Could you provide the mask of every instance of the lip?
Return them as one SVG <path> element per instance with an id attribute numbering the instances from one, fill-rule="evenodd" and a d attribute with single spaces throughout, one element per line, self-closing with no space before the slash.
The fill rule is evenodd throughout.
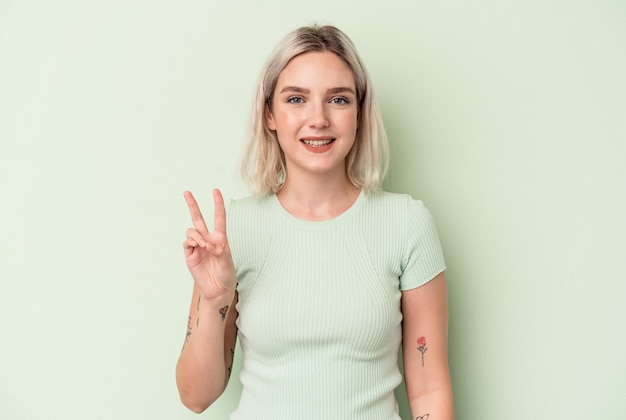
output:
<path id="1" fill-rule="evenodd" d="M 308 136 L 306 137 L 301 138 L 301 140 L 313 140 L 311 141 L 320 140 L 332 140 L 335 138 L 331 136 Z"/>
<path id="2" fill-rule="evenodd" d="M 308 136 L 300 139 L 305 148 L 310 151 L 316 153 L 321 153 L 326 151 L 330 149 L 336 138 L 331 136 Z"/>
<path id="3" fill-rule="evenodd" d="M 329 141 L 332 142 L 337 138 L 330 136 L 308 136 L 300 139 L 300 141 L 305 143 L 307 142 L 311 143 L 312 142 L 325 142 Z"/>

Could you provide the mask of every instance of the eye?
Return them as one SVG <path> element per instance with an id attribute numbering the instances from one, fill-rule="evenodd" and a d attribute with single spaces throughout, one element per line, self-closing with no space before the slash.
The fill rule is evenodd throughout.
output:
<path id="1" fill-rule="evenodd" d="M 287 102 L 293 104 L 301 104 L 304 102 L 303 98 L 302 98 L 298 96 L 291 96 L 287 98 Z"/>
<path id="2" fill-rule="evenodd" d="M 333 104 L 338 105 L 345 105 L 350 104 L 350 100 L 348 98 L 344 97 L 333 97 L 330 102 Z"/>

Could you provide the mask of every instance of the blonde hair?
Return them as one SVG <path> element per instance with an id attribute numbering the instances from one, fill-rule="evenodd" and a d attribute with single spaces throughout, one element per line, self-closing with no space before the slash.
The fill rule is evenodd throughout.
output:
<path id="1" fill-rule="evenodd" d="M 348 179 L 356 186 L 367 192 L 380 189 L 388 166 L 388 143 L 382 120 L 377 105 L 369 76 L 351 40 L 340 30 L 332 26 L 314 26 L 298 28 L 282 39 L 269 57 L 263 69 L 258 85 L 252 111 L 250 132 L 242 163 L 242 175 L 254 194 L 276 193 L 282 186 L 287 174 L 284 155 L 278 144 L 276 133 L 267 127 L 266 112 L 271 111 L 273 96 L 278 77 L 282 71 L 294 57 L 307 52 L 332 52 L 345 61 L 354 75 L 359 112 L 356 140 L 346 159 L 346 168 Z"/>

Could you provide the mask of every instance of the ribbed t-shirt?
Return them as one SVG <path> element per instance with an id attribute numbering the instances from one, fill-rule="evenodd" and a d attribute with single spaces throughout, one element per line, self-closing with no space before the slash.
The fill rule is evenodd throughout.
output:
<path id="1" fill-rule="evenodd" d="M 400 419 L 394 390 L 402 381 L 398 365 L 398 353 L 401 342 L 401 291 L 420 287 L 446 268 L 433 218 L 423 204 L 409 196 L 384 192 L 361 193 L 354 204 L 338 217 L 324 221 L 307 221 L 296 218 L 283 208 L 275 195 L 234 200 L 229 205 L 227 230 L 238 279 L 238 336 L 243 353 L 240 379 L 243 386 L 239 405 L 230 420 L 329 419 L 387 420 Z"/>

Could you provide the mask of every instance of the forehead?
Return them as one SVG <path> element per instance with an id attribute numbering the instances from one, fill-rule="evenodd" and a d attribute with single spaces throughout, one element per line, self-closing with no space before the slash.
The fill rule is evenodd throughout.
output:
<path id="1" fill-rule="evenodd" d="M 333 87 L 355 87 L 355 81 L 353 73 L 345 61 L 335 54 L 331 52 L 307 52 L 294 57 L 280 73 L 277 82 L 277 88 L 280 86 L 290 85 L 304 87 L 314 87 L 318 86 Z"/>

